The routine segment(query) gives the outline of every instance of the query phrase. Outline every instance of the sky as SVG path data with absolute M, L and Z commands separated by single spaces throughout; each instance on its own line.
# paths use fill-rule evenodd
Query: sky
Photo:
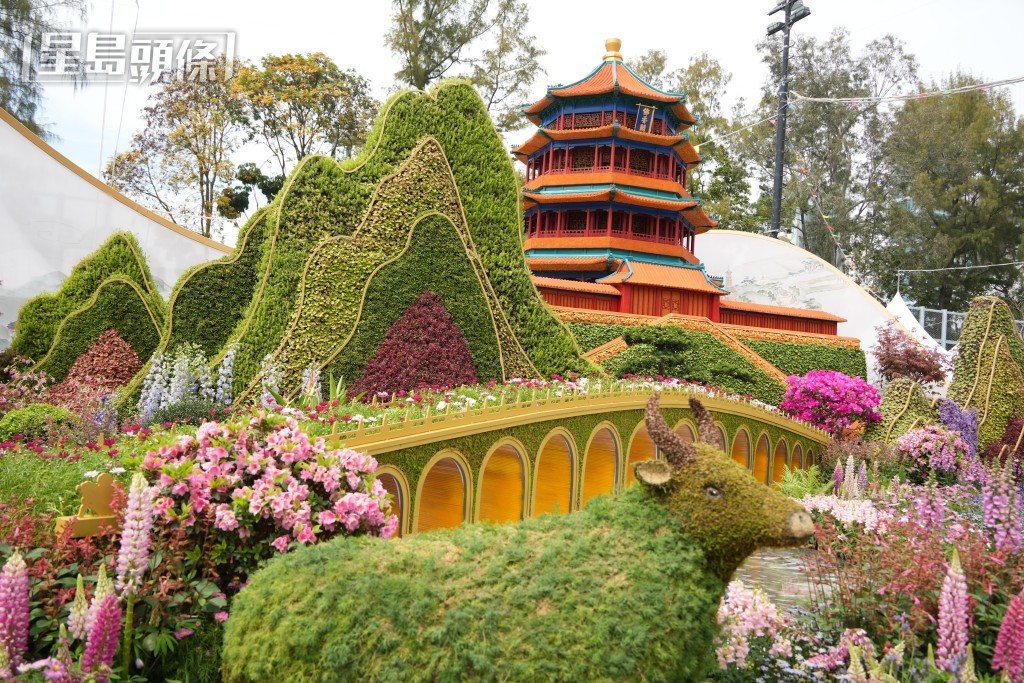
M 741 96 L 753 104 L 759 99 L 766 68 L 759 59 L 755 45 L 764 37 L 774 0 L 713 0 L 691 3 L 634 3 L 599 0 L 529 0 L 532 31 L 547 54 L 541 62 L 546 72 L 535 82 L 531 99 L 542 97 L 545 86 L 576 81 L 600 63 L 606 37 L 620 37 L 627 62 L 650 49 L 661 49 L 669 55 L 669 70 L 685 65 L 691 56 L 706 51 L 734 75 L 724 99 L 726 110 Z M 317 2 L 312 0 L 280 2 L 221 0 L 93 0 L 86 24 L 75 22 L 70 26 L 101 32 L 159 31 L 180 33 L 230 31 L 236 34 L 236 56 L 256 61 L 265 54 L 325 52 L 342 68 L 352 68 L 370 80 L 381 100 L 392 90 L 398 63 L 383 41 L 392 13 L 390 0 Z M 1019 31 L 1024 24 L 1024 0 L 858 0 L 804 0 L 813 13 L 794 27 L 794 39 L 804 36 L 827 37 L 836 27 L 848 29 L 854 49 L 891 32 L 919 59 L 919 75 L 926 83 L 962 69 L 988 81 L 1024 75 Z M 126 149 L 141 124 L 140 113 L 155 86 L 94 83 L 82 89 L 59 83 L 46 85 L 41 120 L 56 137 L 54 147 L 94 176 L 110 156 Z M 239 152 L 235 161 L 266 162 L 270 154 L 252 145 Z M 1008 87 L 1019 114 L 1024 113 L 1024 84 Z M 507 138 L 513 144 L 523 141 L 531 132 L 527 128 Z M 699 114 L 700 102 L 692 102 L 692 109 Z

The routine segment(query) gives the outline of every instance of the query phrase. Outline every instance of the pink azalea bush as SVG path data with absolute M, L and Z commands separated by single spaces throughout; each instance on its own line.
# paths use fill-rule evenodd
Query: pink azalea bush
M 217 564 L 230 564 L 234 573 L 244 572 L 277 552 L 287 552 L 293 544 L 309 544 L 340 534 L 367 534 L 388 538 L 394 534 L 398 523 L 383 485 L 372 476 L 378 466 L 375 458 L 347 449 L 328 450 L 322 436 L 311 440 L 293 417 L 261 411 L 222 422 L 203 423 L 192 436 L 181 437 L 176 443 L 145 454 L 139 468 L 152 474 L 159 489 L 154 504 L 159 519 L 202 534 L 209 528 L 224 540 Z
M 832 370 L 815 370 L 802 377 L 793 375 L 787 378 L 787 388 L 779 407 L 790 416 L 810 423 L 834 434 L 840 433 L 855 422 L 871 423 L 880 420 L 880 415 L 874 410 L 880 402 L 880 395 L 875 388 L 860 377 L 852 377 Z
M 908 468 L 908 476 L 911 481 L 919 483 L 925 481 L 933 474 L 939 483 L 947 484 L 955 482 L 961 465 L 967 471 L 969 445 L 957 433 L 940 426 L 930 425 L 923 428 L 910 431 L 899 438 L 894 446 Z

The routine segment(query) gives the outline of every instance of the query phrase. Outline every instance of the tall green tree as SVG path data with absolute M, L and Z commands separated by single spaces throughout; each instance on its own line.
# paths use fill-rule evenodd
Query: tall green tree
M 490 0 L 393 0 L 393 24 L 385 39 L 389 47 L 400 59 L 401 69 L 395 74 L 396 79 L 415 88 L 424 89 L 431 83 L 439 79 L 464 59 L 469 46 L 491 29 L 491 23 L 486 17 Z
M 390 49 L 399 59 L 402 66 L 395 76 L 398 81 L 423 90 L 444 76 L 461 76 L 469 78 L 479 90 L 499 129 L 514 129 L 524 125 L 518 114 L 519 106 L 525 104 L 531 87 L 542 70 L 539 60 L 545 53 L 538 45 L 535 36 L 528 33 L 529 9 L 525 0 L 393 0 L 394 13 L 392 26 L 385 39 Z
M 804 247 L 839 266 L 845 265 L 831 235 L 838 234 L 845 250 L 859 256 L 877 231 L 877 207 L 891 188 L 882 142 L 889 136 L 894 108 L 890 105 L 873 103 L 852 105 L 804 102 L 795 96 L 788 115 L 784 173 L 783 226 L 795 225 Z M 838 29 L 825 40 L 802 36 L 790 49 L 790 91 L 801 97 L 854 98 L 884 97 L 908 91 L 916 81 L 917 63 L 900 41 L 890 36 L 868 43 L 860 53 L 853 53 L 847 31 Z M 762 125 L 736 136 L 736 148 L 762 193 L 770 192 L 774 171 L 775 141 L 774 126 Z M 777 86 L 781 77 L 781 40 L 777 35 L 759 44 L 759 50 L 768 69 L 759 105 L 753 112 L 739 111 L 736 122 L 778 116 Z
M 188 74 L 203 73 L 202 77 L 165 78 L 159 91 L 151 96 L 149 105 L 144 110 L 144 129 L 134 137 L 130 149 L 109 160 L 103 178 L 112 186 L 154 208 L 167 211 L 173 220 L 207 237 L 213 236 L 216 204 L 221 188 L 233 180 L 234 168 L 230 156 L 240 141 L 239 121 L 241 104 L 226 77 L 226 66 L 223 58 L 217 61 L 186 67 Z
M 1018 117 L 1010 99 L 1004 93 L 976 91 L 909 101 L 895 114 L 892 132 L 884 142 L 891 192 L 878 211 L 878 224 L 886 227 L 882 236 L 874 241 L 867 259 L 887 293 L 895 289 L 896 269 L 948 268 L 1002 263 L 1024 258 L 1024 118 Z M 1024 280 L 1019 266 L 910 274 L 902 283 L 901 290 L 918 304 L 965 311 L 973 297 L 992 293 L 1012 300 L 1019 311 Z M 942 84 L 919 85 L 922 90 L 945 90 L 979 83 L 976 78 L 957 73 Z
M 48 134 L 38 120 L 39 107 L 42 95 L 37 78 L 39 63 L 39 50 L 42 33 L 58 31 L 61 27 L 58 17 L 63 14 L 77 17 L 83 24 L 86 18 L 88 3 L 84 0 L 0 0 L 0 106 L 11 114 L 30 130 L 46 138 Z M 27 40 L 32 49 L 27 78 L 23 78 L 24 48 Z
M 634 60 L 627 61 L 627 65 L 643 80 L 657 88 L 663 88 L 668 59 L 667 53 L 661 50 L 651 49 Z
M 545 51 L 539 48 L 535 37 L 527 34 L 529 20 L 528 9 L 525 2 L 514 0 L 500 0 L 497 15 L 488 42 L 489 48 L 484 50 L 480 57 L 472 60 L 472 80 L 480 93 L 499 130 L 511 130 L 523 127 L 527 122 L 521 115 L 519 107 L 529 95 L 529 91 L 539 74 L 543 72 L 539 62 Z
M 272 55 L 262 58 L 260 67 L 249 65 L 242 68 L 234 78 L 232 87 L 243 105 L 241 122 L 250 139 L 258 139 L 270 150 L 280 169 L 284 176 L 294 163 L 308 155 L 318 153 L 348 157 L 365 141 L 370 125 L 378 110 L 378 103 L 371 97 L 369 83 L 353 71 L 342 70 L 324 53 L 314 53 L 307 55 Z

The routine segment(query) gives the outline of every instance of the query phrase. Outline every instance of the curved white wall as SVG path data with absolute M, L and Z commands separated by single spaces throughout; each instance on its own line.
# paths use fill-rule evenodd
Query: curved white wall
M 220 257 L 231 251 L 229 247 L 201 237 L 162 218 L 108 187 L 75 165 L 26 129 L 0 108 L 0 286 L 0 349 L 8 345 L 18 309 L 29 298 L 45 291 L 56 291 L 73 266 L 116 231 L 128 230 L 137 237 L 160 291 L 165 297 L 179 276 L 191 266 Z
M 869 351 L 876 339 L 875 327 L 895 318 L 884 305 L 846 275 L 819 257 L 787 242 L 761 235 L 736 231 L 712 230 L 697 237 L 696 254 L 705 265 L 709 274 L 726 278 L 725 287 L 730 293 L 730 298 L 747 302 L 823 310 L 846 318 L 848 322 L 838 324 L 839 335 L 859 338 L 863 349 L 869 352 L 869 375 L 872 362 Z

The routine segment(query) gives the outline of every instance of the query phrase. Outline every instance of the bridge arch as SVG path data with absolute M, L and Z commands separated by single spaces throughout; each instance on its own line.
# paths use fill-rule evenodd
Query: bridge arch
M 678 422 L 674 428 L 674 431 L 685 441 L 689 443 L 693 443 L 697 441 L 697 430 L 693 423 L 688 419 L 684 418 Z
M 765 484 L 770 484 L 769 474 L 771 453 L 769 438 L 767 432 L 762 432 L 759 436 L 757 440 L 754 452 L 753 469 L 753 474 L 756 480 Z
M 410 521 L 408 507 L 410 488 L 408 480 L 403 472 L 393 465 L 380 465 L 374 474 L 392 498 L 392 512 L 398 515 L 398 527 L 395 536 L 403 536 L 408 534 Z
M 533 516 L 551 512 L 563 514 L 573 511 L 574 485 L 576 470 L 576 450 L 573 437 L 566 429 L 559 427 L 554 429 L 543 439 L 536 455 L 533 479 L 533 497 L 531 511 Z
M 474 518 L 478 521 L 487 521 L 503 523 L 525 519 L 527 503 L 528 461 L 527 450 L 520 441 L 510 437 L 506 437 L 501 439 L 491 447 L 481 463 Z
M 748 469 L 751 469 L 752 463 L 751 454 L 752 456 L 750 437 L 746 427 L 739 427 L 733 437 L 732 446 L 730 451 L 732 459 Z
M 794 446 L 790 464 L 791 469 L 802 469 L 804 465 L 803 449 L 802 444 L 798 443 Z
M 415 533 L 434 529 L 458 527 L 469 519 L 469 493 L 472 489 L 472 478 L 471 469 L 465 456 L 454 449 L 445 449 L 434 455 L 423 469 L 417 485 L 416 508 L 413 525 Z
M 728 452 L 727 449 L 728 442 L 727 431 L 723 424 L 716 421 L 714 425 L 716 429 L 718 443 L 712 445 L 714 445 L 724 452 Z
M 808 449 L 808 450 L 805 462 L 805 468 L 808 468 L 816 464 L 817 458 L 816 452 L 812 449 Z
M 659 459 L 660 455 L 656 446 L 648 433 L 645 421 L 642 417 L 640 422 L 634 429 L 630 437 L 625 465 L 626 471 L 624 480 L 627 487 L 633 483 L 635 476 L 633 471 L 634 465 L 642 461 Z
M 580 507 L 584 507 L 590 499 L 600 494 L 617 492 L 620 480 L 621 439 L 615 426 L 609 422 L 604 422 L 594 427 L 582 456 L 582 465 L 583 475 L 580 502 Z
M 786 468 L 789 464 L 789 451 L 787 443 L 784 437 L 777 442 L 772 461 L 771 470 L 771 479 L 772 483 L 781 481 Z

